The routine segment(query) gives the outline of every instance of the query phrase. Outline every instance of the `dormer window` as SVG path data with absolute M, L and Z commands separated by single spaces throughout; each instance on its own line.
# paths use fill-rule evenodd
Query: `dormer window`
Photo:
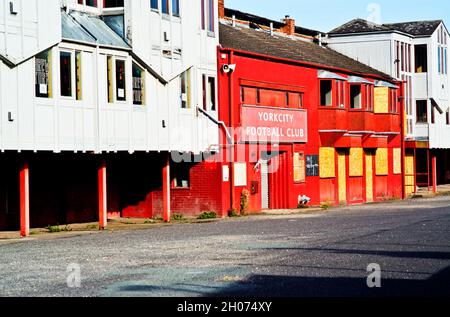
M 104 0 L 104 8 L 120 8 L 124 7 L 124 0 Z

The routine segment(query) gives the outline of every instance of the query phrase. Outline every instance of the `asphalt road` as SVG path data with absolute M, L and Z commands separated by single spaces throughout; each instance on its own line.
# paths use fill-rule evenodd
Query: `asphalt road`
M 13 243 L 0 243 L 0 296 L 178 296 L 182 297 L 215 296 L 307 296 L 389 296 L 422 295 L 427 296 L 450 295 L 450 197 L 443 198 L 354 207 L 314 215 L 242 218 L 203 224 L 188 224 L 134 231 L 109 232 L 48 240 L 30 240 Z M 367 268 L 373 262 L 381 267 L 381 288 L 367 288 Z M 80 287 L 68 287 L 67 278 L 72 286 L 77 286 L 77 266 L 70 267 L 73 271 L 66 271 L 73 262 L 80 268 Z

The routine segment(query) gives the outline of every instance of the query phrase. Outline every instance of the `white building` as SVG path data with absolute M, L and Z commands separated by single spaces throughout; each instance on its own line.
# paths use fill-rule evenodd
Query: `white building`
M 95 155 L 95 160 L 105 161 L 107 153 L 146 153 L 167 156 L 172 151 L 197 154 L 209 151 L 218 145 L 218 126 L 197 109 L 201 109 L 217 120 L 217 65 L 218 25 L 217 0 L 192 1 L 188 0 L 50 0 L 1 0 L 0 5 L 0 142 L 0 160 L 20 162 L 22 171 L 28 172 L 28 164 L 41 155 L 52 153 L 72 154 L 71 158 L 76 166 L 78 155 Z M 162 181 L 165 189 L 165 209 L 169 209 L 167 189 L 169 176 Z M 161 173 L 161 166 L 156 165 L 152 173 Z M 21 186 L 29 186 L 26 178 L 21 180 Z M 101 164 L 100 171 L 105 174 L 105 166 Z M 4 187 L 10 186 L 11 182 L 5 181 Z M 7 164 L 1 163 L 2 168 L 8 169 Z M 103 205 L 106 213 L 106 196 Z
M 450 81 L 448 73 L 448 45 L 450 40 L 448 31 L 442 20 L 432 21 L 422 21 L 380 25 L 359 19 L 355 19 L 331 31 L 326 40 L 329 47 L 405 82 L 405 107 L 407 120 L 406 125 L 406 159 L 407 183 L 415 189 L 415 185 L 429 187 L 438 183 L 450 183 L 450 108 Z

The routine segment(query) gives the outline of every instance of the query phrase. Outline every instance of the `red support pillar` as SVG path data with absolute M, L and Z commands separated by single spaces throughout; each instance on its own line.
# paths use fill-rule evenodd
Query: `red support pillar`
M 99 194 L 98 192 L 99 212 L 99 228 L 100 230 L 104 230 L 107 226 L 107 172 L 106 163 L 104 160 L 98 170 L 98 188 Z
M 21 228 L 20 232 L 22 237 L 28 237 L 30 233 L 30 219 L 29 214 L 30 210 L 29 203 L 29 168 L 28 163 L 24 163 L 20 170 L 20 222 Z
M 170 194 L 170 159 L 168 154 L 167 157 L 163 167 L 163 220 L 166 222 L 170 222 L 171 218 Z
M 437 158 L 436 153 L 433 152 L 432 155 L 432 172 L 431 170 L 432 176 L 432 181 L 433 193 L 437 193 Z

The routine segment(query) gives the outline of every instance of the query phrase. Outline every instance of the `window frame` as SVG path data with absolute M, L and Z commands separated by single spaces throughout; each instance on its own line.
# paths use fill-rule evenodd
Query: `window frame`
M 125 57 L 106 54 L 106 72 L 107 78 L 106 82 L 107 86 L 107 104 L 125 104 L 129 102 L 128 85 L 127 81 L 128 79 L 128 59 Z M 119 100 L 118 97 L 117 79 L 116 77 L 117 73 L 116 66 L 118 61 L 124 62 L 125 72 L 124 70 L 125 78 L 124 82 L 125 84 L 125 90 L 124 88 L 125 96 L 125 100 Z M 109 78 L 109 68 L 110 68 L 109 64 L 109 60 L 111 60 L 111 78 Z M 111 81 L 112 93 L 110 90 L 110 80 Z
M 179 163 L 175 164 L 171 164 L 171 174 L 173 175 L 173 179 L 171 181 L 171 189 L 174 190 L 189 190 L 191 189 L 192 181 L 191 173 L 192 165 L 188 163 Z M 187 171 L 183 171 L 185 175 L 182 176 L 187 176 L 188 178 L 187 182 L 188 182 L 187 186 L 183 186 L 178 184 L 178 180 L 180 171 L 181 168 L 185 168 L 189 169 Z M 186 181 L 185 179 L 182 179 L 181 182 Z
M 334 96 L 335 94 L 333 90 L 334 86 L 334 80 L 330 79 L 320 79 L 319 82 L 319 103 L 320 107 L 329 108 L 335 107 L 334 106 Z M 323 98 L 322 97 L 322 83 L 324 83 L 325 82 L 329 82 L 331 86 L 330 87 L 330 91 L 329 91 L 331 95 L 330 98 L 330 104 L 326 104 L 322 103 Z M 326 100 L 327 98 L 323 99 Z
M 364 106 L 363 102 L 364 100 L 363 87 L 364 85 L 360 83 L 350 83 L 349 88 L 349 95 L 350 101 L 349 106 L 349 110 L 354 111 L 364 111 Z M 352 107 L 352 105 L 354 102 L 354 97 L 352 97 L 352 88 L 355 88 L 353 87 L 358 87 L 359 89 L 359 107 Z
M 52 48 L 37 54 L 34 58 L 34 80 L 35 90 L 34 97 L 41 99 L 54 99 L 54 82 L 53 84 L 54 75 L 53 77 L 54 72 L 53 67 L 54 63 L 53 59 L 54 51 Z M 37 68 L 36 59 L 41 59 L 42 54 L 46 54 L 47 68 L 46 76 L 47 84 L 47 94 L 45 97 L 44 94 L 38 93 L 38 85 L 40 85 L 37 80 L 38 75 Z
M 416 124 L 428 124 L 428 100 L 424 99 L 420 99 L 422 100 L 416 100 Z M 422 105 L 420 104 L 425 105 L 425 111 L 422 112 L 425 114 L 425 120 L 421 121 L 419 121 L 419 106 Z
M 180 76 L 180 85 L 179 83 L 180 90 L 180 108 L 183 110 L 190 110 L 192 107 L 192 75 L 193 75 L 191 70 L 190 68 L 183 72 Z M 183 94 L 186 94 L 186 100 L 183 100 Z M 183 78 L 185 75 L 184 86 L 183 83 Z M 186 106 L 182 106 L 185 102 Z M 182 91 L 184 90 L 185 92 Z
M 216 77 L 208 74 L 202 74 L 202 106 L 203 110 L 207 111 L 216 112 L 218 107 L 217 106 L 218 102 L 217 97 L 217 81 Z M 213 85 L 213 90 L 212 90 L 210 85 L 211 81 L 212 79 Z
M 132 99 L 133 97 L 133 105 L 135 106 L 142 107 L 146 106 L 146 72 L 144 68 L 134 61 L 132 61 L 132 86 L 133 94 Z M 135 68 L 138 68 L 141 73 L 140 77 L 141 83 L 140 91 L 141 97 L 141 103 L 137 103 L 135 100 L 135 94 L 139 89 L 135 88 L 135 80 L 134 71 Z

